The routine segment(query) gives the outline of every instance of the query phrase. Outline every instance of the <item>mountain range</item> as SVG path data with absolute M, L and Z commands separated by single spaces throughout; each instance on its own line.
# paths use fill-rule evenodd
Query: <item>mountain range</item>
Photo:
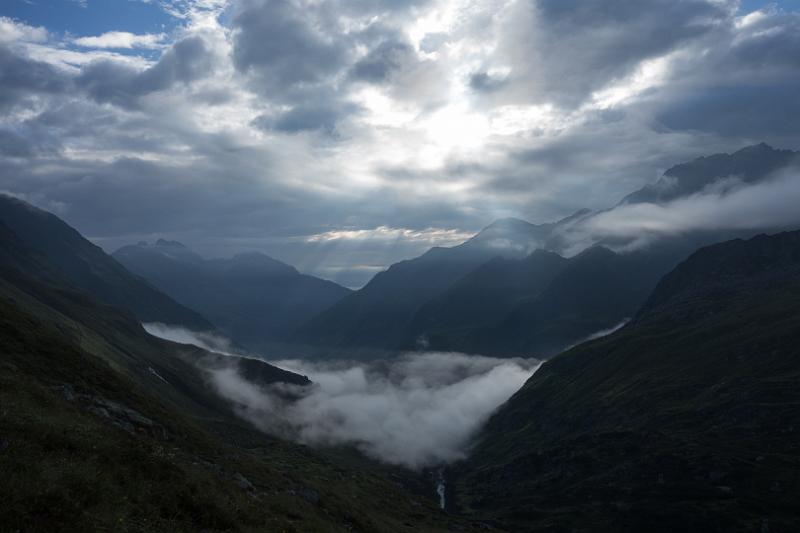
M 480 525 L 442 514 L 433 499 L 405 487 L 417 484 L 415 474 L 398 472 L 348 453 L 318 452 L 265 435 L 240 418 L 242 406 L 218 395 L 215 377 L 235 371 L 254 389 L 310 386 L 309 379 L 258 360 L 215 353 L 153 337 L 142 328 L 140 320 L 185 320 L 197 316 L 125 269 L 61 221 L 16 200 L 3 198 L 0 232 L 0 479 L 0 529 L 7 531 L 351 531 L 397 531 L 408 528 L 429 531 L 478 531 Z M 141 292 L 116 307 L 100 296 L 120 298 L 134 290 Z M 27 231 L 12 232 L 6 220 Z M 150 307 L 137 307 L 149 297 Z M 187 324 L 206 325 L 200 318 Z
M 632 316 L 661 277 L 697 247 L 739 236 L 752 236 L 756 231 L 696 231 L 663 238 L 649 246 L 630 249 L 630 240 L 600 239 L 576 255 L 569 255 L 569 232 L 578 224 L 591 224 L 592 218 L 603 213 L 583 209 L 557 222 L 537 225 L 516 219 L 498 220 L 458 247 L 432 249 L 416 259 L 403 261 L 376 275 L 365 287 L 349 295 L 299 328 L 293 341 L 349 349 L 361 348 L 454 350 L 491 355 L 521 355 L 549 357 L 591 335 L 614 327 Z M 761 143 L 732 153 L 705 157 L 669 168 L 661 179 L 625 197 L 620 204 L 671 202 L 732 181 L 754 183 L 770 179 L 776 170 L 800 163 L 800 153 L 789 150 L 777 150 Z
M 239 254 L 232 258 L 206 260 L 176 241 L 159 240 L 153 244 L 142 243 L 124 247 L 113 253 L 113 257 L 132 272 L 145 278 L 156 287 L 175 300 L 207 317 L 224 335 L 251 349 L 257 349 L 266 343 L 286 340 L 298 326 L 330 307 L 352 291 L 332 282 L 301 274 L 293 267 L 260 253 Z
M 0 195 L 0 224 L 4 229 L 4 236 L 23 242 L 73 286 L 105 303 L 132 311 L 140 321 L 183 325 L 189 328 L 202 331 L 214 329 L 211 323 L 198 313 L 177 303 L 156 289 L 142 278 L 134 275 L 56 216 L 10 196 Z
M 319 332 L 319 341 L 354 345 L 449 347 L 508 355 L 524 352 L 548 354 L 548 360 L 477 432 L 466 458 L 443 470 L 448 514 L 438 509 L 426 477 L 370 461 L 346 448 L 310 449 L 258 431 L 245 421 L 249 390 L 275 390 L 290 396 L 314 386 L 308 378 L 256 359 L 226 355 L 149 336 L 140 323 L 157 321 L 216 333 L 211 322 L 124 267 L 55 216 L 16 199 L 0 196 L 0 479 L 0 524 L 11 531 L 92 530 L 168 531 L 229 530 L 306 531 L 521 531 L 790 532 L 800 530 L 800 446 L 800 230 L 726 241 L 690 251 L 686 248 L 714 234 L 671 239 L 651 248 L 624 252 L 596 244 L 569 258 L 543 245 L 563 228 L 593 214 L 583 211 L 557 223 L 539 226 L 512 219 L 500 220 L 459 247 L 434 249 L 419 258 L 392 266 L 360 291 L 348 293 L 300 327 L 295 335 Z M 203 260 L 176 242 L 136 245 L 147 261 L 189 273 L 188 264 L 197 265 L 195 282 L 222 284 L 228 275 L 259 290 L 279 280 L 331 287 L 321 280 L 308 280 L 288 266 L 255 253 L 228 260 Z M 220 380 L 232 374 L 240 376 L 237 401 L 219 395 Z M 768 147 L 758 146 L 712 161 L 751 160 L 753 153 L 774 154 Z M 721 174 L 694 186 L 699 191 L 731 176 Z M 756 181 L 773 171 L 749 171 Z
M 112 255 L 121 264 L 179 303 L 207 320 L 201 324 L 198 316 L 178 321 L 192 329 L 213 327 L 242 346 L 258 351 L 295 348 L 321 354 L 427 349 L 504 356 L 526 355 L 546 358 L 599 332 L 608 331 L 630 319 L 663 274 L 698 247 L 730 238 L 752 236 L 756 231 L 698 230 L 662 238 L 644 247 L 629 239 L 597 237 L 576 251 L 573 233 L 608 212 L 583 209 L 553 223 L 535 224 L 515 218 L 498 219 L 462 244 L 451 248 L 435 247 L 419 257 L 393 264 L 356 292 L 299 272 L 291 266 L 259 253 L 248 253 L 225 259 L 204 259 L 178 242 L 161 240 L 122 247 Z M 624 197 L 618 207 L 640 203 L 663 204 L 698 194 L 766 181 L 778 170 L 800 163 L 800 154 L 790 150 L 776 150 L 762 143 L 731 153 L 704 157 L 669 168 L 660 179 Z
M 721 243 L 700 249 L 664 276 L 628 325 L 612 335 L 583 344 L 551 359 L 493 416 L 477 438 L 471 456 L 452 472 L 459 512 L 493 519 L 510 531 L 796 531 L 800 526 L 796 505 L 800 492 L 797 433 L 800 424 L 800 231 Z

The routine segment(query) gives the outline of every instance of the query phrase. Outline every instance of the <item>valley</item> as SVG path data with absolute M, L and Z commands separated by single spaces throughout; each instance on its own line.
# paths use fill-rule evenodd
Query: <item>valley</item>
M 800 232 L 779 229 L 753 236 L 754 231 L 702 231 L 663 236 L 643 248 L 616 238 L 601 239 L 570 255 L 566 241 L 602 214 L 584 211 L 554 223 L 537 225 L 514 219 L 500 220 L 457 247 L 439 248 L 390 267 L 356 292 L 305 274 L 264 254 L 241 254 L 229 259 L 205 259 L 178 242 L 138 243 L 108 255 L 57 217 L 13 197 L 0 196 L 0 335 L 3 344 L 0 400 L 0 520 L 3 530 L 46 531 L 56 522 L 66 530 L 170 531 L 694 531 L 792 531 L 800 527 L 794 504 L 800 492 L 797 439 L 799 366 Z M 745 165 L 750 181 L 771 172 L 774 157 L 796 156 L 759 146 L 678 166 L 664 176 L 696 181 L 693 167 L 722 181 L 729 165 Z M 640 192 L 625 198 L 620 205 L 657 201 Z M 710 186 L 705 182 L 680 193 L 691 195 Z M 760 172 L 752 157 L 768 161 Z

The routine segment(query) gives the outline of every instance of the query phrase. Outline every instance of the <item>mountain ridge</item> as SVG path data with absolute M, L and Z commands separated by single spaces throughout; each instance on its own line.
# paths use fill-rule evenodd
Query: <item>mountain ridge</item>
M 0 221 L 30 247 L 41 253 L 55 269 L 64 274 L 72 284 L 109 304 L 130 309 L 144 322 L 159 322 L 182 325 L 197 330 L 210 330 L 215 327 L 200 314 L 177 303 L 139 277 L 131 273 L 115 260 L 85 238 L 76 230 L 54 215 L 10 196 L 0 194 Z
M 180 243 L 162 244 L 161 240 L 153 244 L 141 243 L 120 248 L 112 254 L 119 262 L 157 287 L 180 303 L 209 317 L 227 337 L 251 349 L 261 350 L 267 342 L 285 341 L 298 325 L 337 302 L 351 291 L 332 282 L 299 273 L 296 268 L 258 252 L 242 252 L 230 258 L 205 259 Z
M 457 503 L 464 512 L 492 518 L 513 531 L 538 532 L 583 529 L 594 531 L 751 531 L 768 523 L 770 531 L 794 531 L 800 523 L 792 504 L 800 493 L 800 466 L 788 460 L 799 452 L 793 432 L 800 422 L 800 395 L 796 387 L 800 371 L 800 231 L 717 244 L 698 250 L 663 278 L 633 322 L 609 336 L 581 344 L 549 360 L 492 417 L 477 438 L 469 458 L 453 470 Z M 702 280 L 718 280 L 718 288 L 706 288 Z M 720 267 L 730 274 L 719 279 Z

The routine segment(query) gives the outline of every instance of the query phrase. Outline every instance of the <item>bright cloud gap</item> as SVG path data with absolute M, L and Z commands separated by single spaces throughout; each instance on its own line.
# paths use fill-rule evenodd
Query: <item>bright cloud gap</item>
M 73 40 L 74 44 L 81 47 L 92 48 L 113 48 L 122 49 L 145 48 L 159 48 L 164 46 L 163 42 L 166 36 L 164 33 L 154 34 L 134 34 L 129 32 L 117 31 L 110 31 L 97 36 L 80 37 Z
M 369 240 L 388 241 L 402 240 L 412 242 L 424 242 L 439 245 L 458 244 L 473 236 L 474 234 L 453 229 L 429 228 L 418 230 L 385 226 L 379 226 L 373 229 L 334 230 L 312 235 L 306 238 L 306 242 L 355 241 L 365 241 Z

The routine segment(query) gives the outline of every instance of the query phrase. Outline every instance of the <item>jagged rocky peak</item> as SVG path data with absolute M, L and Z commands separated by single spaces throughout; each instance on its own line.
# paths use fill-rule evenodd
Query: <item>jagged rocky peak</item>
M 708 186 L 727 179 L 737 179 L 751 184 L 768 178 L 775 172 L 783 168 L 794 165 L 800 165 L 800 152 L 773 148 L 765 143 L 749 146 L 730 154 L 722 153 L 698 158 L 669 168 L 658 181 L 647 185 L 624 198 L 620 203 L 625 204 L 648 202 L 661 203 L 673 200 L 699 192 Z

